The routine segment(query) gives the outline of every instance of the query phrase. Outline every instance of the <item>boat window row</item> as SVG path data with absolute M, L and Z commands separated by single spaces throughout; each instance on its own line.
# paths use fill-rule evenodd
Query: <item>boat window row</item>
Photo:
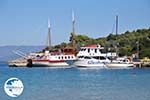
M 86 49 L 82 49 L 79 51 L 86 51 Z
M 71 56 L 59 56 L 58 59 L 73 59 L 75 57 Z
M 78 56 L 78 58 L 84 58 L 84 56 Z
M 85 56 L 84 59 L 91 59 L 91 57 Z
M 92 52 L 97 53 L 97 52 L 101 52 L 101 50 L 96 48 L 97 49 L 91 48 L 83 48 L 79 50 L 82 51 L 87 51 L 88 53 Z
M 93 59 L 105 60 L 107 58 L 103 56 L 96 56 L 92 58 L 95 58 Z
M 90 59 L 92 58 L 88 56 L 78 56 L 78 58 Z
M 78 56 L 78 58 L 91 59 L 92 58 L 100 60 L 106 60 L 106 57 L 102 56 L 96 56 L 92 57 L 86 56 Z
M 101 52 L 101 50 L 99 49 L 90 49 L 89 47 L 88 52 L 89 54 L 92 50 L 93 53 L 94 50 L 94 53 Z

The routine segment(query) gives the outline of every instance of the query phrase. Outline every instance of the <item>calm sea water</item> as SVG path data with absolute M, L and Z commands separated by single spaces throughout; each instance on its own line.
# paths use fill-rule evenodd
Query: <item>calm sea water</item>
M 0 68 L 0 100 L 150 100 L 150 69 L 146 68 L 140 69 L 86 69 L 70 68 L 65 69 L 55 68 L 57 69 L 47 68 L 10 68 L 6 65 L 1 63 Z M 12 77 L 16 77 L 22 80 L 24 85 L 24 90 L 22 94 L 18 97 L 14 98 L 7 96 L 3 89 L 5 81 L 9 78 L 11 78 Z

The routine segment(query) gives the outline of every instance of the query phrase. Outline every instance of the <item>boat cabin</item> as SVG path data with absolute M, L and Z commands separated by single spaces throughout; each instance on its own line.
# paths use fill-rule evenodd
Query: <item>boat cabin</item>
M 77 53 L 77 57 L 88 56 L 90 56 L 99 57 L 97 56 L 102 57 L 115 57 L 116 55 L 116 53 L 112 53 L 108 52 L 106 53 L 102 53 L 102 50 L 105 48 L 103 47 L 102 46 L 98 44 L 99 45 L 91 45 L 83 47 L 82 46 L 78 54 Z

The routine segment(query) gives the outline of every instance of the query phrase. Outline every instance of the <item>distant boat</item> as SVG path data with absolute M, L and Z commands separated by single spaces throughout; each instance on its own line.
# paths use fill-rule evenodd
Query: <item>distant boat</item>
M 13 61 L 8 61 L 8 65 L 11 67 L 19 67 L 17 66 L 22 67 L 26 67 L 28 63 L 26 59 L 22 58 L 18 58 L 20 59 L 11 60 Z
M 115 60 L 110 61 L 112 62 L 106 64 L 107 67 L 110 68 L 117 68 L 121 69 L 134 67 L 134 65 L 130 60 L 125 57 L 119 57 Z
M 29 55 L 27 55 L 22 52 L 18 50 L 17 51 L 13 51 L 14 53 L 20 56 L 21 56 L 21 57 L 14 60 L 9 61 L 7 62 L 10 67 L 26 67 L 29 66 L 27 67 L 32 66 L 32 60 L 31 60 L 35 55 L 34 56 L 31 52 Z

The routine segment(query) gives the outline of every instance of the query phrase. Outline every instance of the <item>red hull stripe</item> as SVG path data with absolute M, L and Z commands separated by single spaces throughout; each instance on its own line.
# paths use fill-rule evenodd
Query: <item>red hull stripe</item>
M 33 60 L 33 62 L 47 62 L 54 63 L 65 62 L 64 60 Z

